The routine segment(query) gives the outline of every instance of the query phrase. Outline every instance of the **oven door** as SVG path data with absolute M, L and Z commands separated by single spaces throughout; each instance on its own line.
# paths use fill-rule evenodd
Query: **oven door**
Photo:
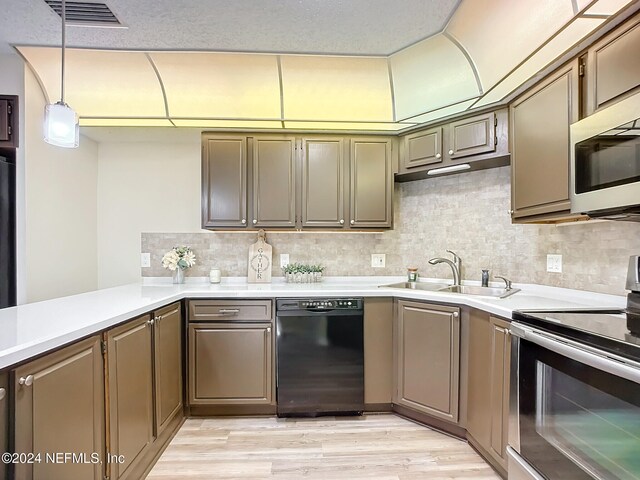
M 546 478 L 552 480 L 597 479 L 640 479 L 640 366 L 619 358 L 613 359 L 599 351 L 556 336 L 513 322 L 511 330 L 517 341 L 518 368 L 515 398 L 516 416 L 513 420 L 519 433 L 519 441 L 510 442 L 525 461 Z

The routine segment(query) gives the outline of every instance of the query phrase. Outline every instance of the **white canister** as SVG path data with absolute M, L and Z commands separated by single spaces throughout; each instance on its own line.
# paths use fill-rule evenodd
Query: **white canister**
M 210 283 L 216 283 L 216 284 L 221 282 L 221 270 L 218 268 L 212 268 L 209 273 Z

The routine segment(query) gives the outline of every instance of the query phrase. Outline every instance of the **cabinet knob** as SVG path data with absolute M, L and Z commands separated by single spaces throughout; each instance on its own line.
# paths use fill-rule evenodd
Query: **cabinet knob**
M 351 220 L 350 223 L 352 225 L 356 224 L 355 223 L 355 220 Z
M 147 325 L 151 326 L 154 325 L 155 321 L 155 319 L 151 318 L 153 319 L 151 319 L 147 321 Z
M 507 211 L 509 212 L 508 213 L 509 215 L 513 215 L 514 211 L 515 210 L 511 209 Z
M 158 322 L 163 319 L 163 316 L 162 315 L 158 315 L 160 316 L 155 317 L 155 321 Z
M 268 327 L 266 330 L 267 333 L 271 333 L 271 327 Z
M 0 400 L 3 400 L 6 396 L 6 389 L 4 388 L 0 388 Z
M 252 223 L 255 224 L 257 224 L 257 219 L 254 219 Z
M 438 153 L 434 156 L 438 159 L 442 158 L 441 157 L 441 154 L 439 153 Z
M 459 317 L 459 313 L 457 312 L 453 312 L 453 317 L 455 318 Z
M 454 153 L 454 151 L 453 150 L 449 150 L 448 153 L 449 155 L 453 155 Z
M 338 222 L 342 225 L 345 223 L 344 219 L 342 219 Z
M 29 387 L 30 386 L 33 384 L 34 379 L 33 375 L 28 375 L 25 377 L 20 377 L 20 379 L 18 381 L 19 384 L 22 385 Z
M 242 224 L 246 224 L 246 219 L 243 218 L 241 221 Z

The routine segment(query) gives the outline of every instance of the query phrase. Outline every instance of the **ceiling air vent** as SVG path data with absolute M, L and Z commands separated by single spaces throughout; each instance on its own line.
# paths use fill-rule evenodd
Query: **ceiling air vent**
M 106 4 L 101 3 L 65 1 L 66 19 L 66 24 L 71 25 L 84 26 L 119 27 L 123 26 L 122 24 Z M 57 14 L 61 17 L 62 9 L 60 0 L 44 0 L 47 5 Z

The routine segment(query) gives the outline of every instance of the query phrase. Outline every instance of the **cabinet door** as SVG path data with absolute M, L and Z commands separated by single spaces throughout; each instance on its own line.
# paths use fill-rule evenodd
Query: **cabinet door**
M 203 135 L 202 156 L 202 228 L 229 227 L 247 227 L 247 161 L 246 155 L 247 145 L 246 137 L 224 137 L 218 138 L 211 135 Z
M 350 158 L 350 226 L 357 228 L 390 228 L 392 223 L 392 193 L 393 184 L 391 160 L 391 139 L 370 138 L 372 139 L 351 139 Z
M 488 378 L 492 371 L 491 365 L 493 349 L 492 344 L 492 333 L 489 314 L 476 310 L 472 310 L 469 316 L 469 339 L 468 374 L 467 431 L 485 450 L 489 451 L 491 442 L 492 414 L 491 402 L 492 396 L 492 386 Z
M 417 170 L 415 168 L 442 162 L 442 127 L 435 128 L 408 135 L 404 137 L 404 153 L 401 158 L 401 173 L 406 173 Z
M 296 194 L 295 169 L 296 158 L 295 137 L 256 137 L 253 142 L 253 215 L 252 224 L 257 227 L 295 227 L 296 221 L 295 198 Z
M 100 337 L 95 336 L 15 369 L 15 451 L 22 453 L 32 452 L 41 455 L 41 462 L 31 464 L 19 463 L 15 465 L 15 478 L 39 480 L 103 479 L 103 464 L 91 464 L 92 454 L 97 453 L 102 460 L 105 451 L 104 438 L 104 394 L 103 361 Z M 53 454 L 66 452 L 86 455 L 87 463 L 62 462 L 56 463 L 45 460 L 46 453 Z
M 449 144 L 448 157 L 451 159 L 458 159 L 495 151 L 497 142 L 496 134 L 497 118 L 494 112 L 480 115 L 454 122 L 449 125 Z
M 631 93 L 637 90 L 640 84 L 640 19 L 634 19 L 612 33 L 590 48 L 587 54 L 587 68 L 588 114 L 615 103 Z
M 0 148 L 17 148 L 19 145 L 19 133 L 18 129 L 19 123 L 19 116 L 18 111 L 19 101 L 18 96 L 8 95 L 0 95 Z
M 399 301 L 396 322 L 396 352 L 397 380 L 396 403 L 433 416 L 453 422 L 458 422 L 459 345 L 460 341 L 459 318 L 459 308 L 440 306 L 411 302 Z
M 577 86 L 576 64 L 563 69 L 513 103 L 510 107 L 512 150 L 512 200 L 513 218 L 517 219 L 539 215 L 548 216 L 552 214 L 565 217 L 569 215 L 570 206 L 569 193 L 569 168 L 570 150 L 569 125 L 577 119 Z
M 148 449 L 153 439 L 152 347 L 150 315 L 146 315 L 107 332 L 108 350 L 108 375 L 111 454 L 124 456 L 123 464 L 111 463 L 111 479 L 134 478 L 135 469 Z
M 8 426 L 9 422 L 8 411 L 8 406 L 9 402 L 8 395 L 8 374 L 3 372 L 0 376 L 0 454 L 8 451 Z M 0 462 L 0 480 L 7 480 L 7 464 Z
M 272 347 L 271 324 L 223 324 L 190 324 L 189 329 L 189 385 L 190 405 L 272 404 Z
M 320 139 L 302 139 L 302 227 L 330 227 L 339 228 L 343 227 L 345 222 L 344 207 L 344 140 L 340 138 L 324 138 Z
M 507 466 L 506 452 L 508 429 L 509 399 L 510 361 L 510 351 L 511 347 L 508 322 L 491 316 L 490 320 L 492 353 L 491 366 L 491 416 L 490 445 L 492 453 L 498 458 L 505 470 Z
M 183 405 L 182 398 L 183 387 L 182 376 L 182 316 L 181 307 L 179 303 L 169 306 L 155 313 L 154 334 L 155 414 L 155 432 L 158 437 L 174 417 L 182 412 Z

